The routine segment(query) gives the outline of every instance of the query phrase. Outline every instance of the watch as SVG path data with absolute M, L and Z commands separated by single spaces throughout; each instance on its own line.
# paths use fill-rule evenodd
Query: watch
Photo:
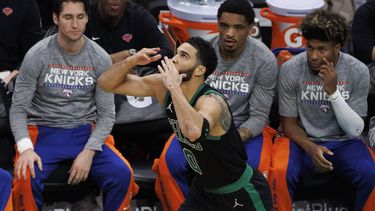
M 137 50 L 135 49 L 129 49 L 129 55 L 131 56 L 136 54 L 137 52 Z

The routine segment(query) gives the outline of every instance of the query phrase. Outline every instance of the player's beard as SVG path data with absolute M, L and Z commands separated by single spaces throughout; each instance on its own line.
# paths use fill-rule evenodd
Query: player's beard
M 184 74 L 186 75 L 183 79 L 182 77 L 182 82 L 185 82 L 190 80 L 192 76 L 195 69 L 196 69 L 197 65 L 195 65 L 195 66 L 186 70 L 180 71 L 180 74 Z

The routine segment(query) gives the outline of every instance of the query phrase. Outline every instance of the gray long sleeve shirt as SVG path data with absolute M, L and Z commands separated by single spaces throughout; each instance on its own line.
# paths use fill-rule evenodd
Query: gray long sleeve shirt
M 100 150 L 103 143 L 106 138 L 110 133 L 114 122 L 114 99 L 113 94 L 107 93 L 97 86 L 97 80 L 102 73 L 111 65 L 111 58 L 102 48 L 84 36 L 84 44 L 81 50 L 78 54 L 74 55 L 67 54 L 59 45 L 57 41 L 57 35 L 53 35 L 40 41 L 28 51 L 21 66 L 16 85 L 10 115 L 10 122 L 13 133 L 17 142 L 24 138 L 29 138 L 27 125 L 40 125 L 58 128 L 74 128 L 85 124 L 89 124 L 95 122 L 96 126 L 91 135 L 84 149 Z
M 204 37 L 208 41 L 212 44 L 215 49 L 218 56 L 218 65 L 216 70 L 208 77 L 207 82 L 210 86 L 215 88 L 227 97 L 231 109 L 233 113 L 234 122 L 239 129 L 241 127 L 250 129 L 254 137 L 261 134 L 263 127 L 268 123 L 268 117 L 274 97 L 278 71 L 275 57 L 269 49 L 262 43 L 254 38 L 248 37 L 244 51 L 238 59 L 232 62 L 226 62 L 220 55 L 220 46 L 219 35 L 209 35 Z

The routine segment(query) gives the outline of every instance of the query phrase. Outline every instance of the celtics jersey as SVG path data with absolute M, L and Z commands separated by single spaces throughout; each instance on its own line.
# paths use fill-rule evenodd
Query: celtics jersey
M 177 118 L 171 97 L 169 92 L 168 92 L 165 99 L 166 110 L 169 122 L 175 132 L 183 151 L 185 158 L 196 174 L 197 178 L 201 181 L 205 189 L 215 188 L 230 184 L 239 179 L 245 170 L 247 157 L 241 138 L 236 128 L 232 119 L 230 128 L 224 135 L 215 137 L 209 136 L 202 140 L 191 142 L 182 133 L 178 123 Z M 224 98 L 220 93 L 206 84 L 202 84 L 196 92 L 190 102 L 190 105 L 194 107 L 200 96 L 214 93 Z

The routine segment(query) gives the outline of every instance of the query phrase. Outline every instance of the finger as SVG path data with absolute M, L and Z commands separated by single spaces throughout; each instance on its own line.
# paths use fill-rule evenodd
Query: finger
M 154 48 L 151 49 L 157 52 L 161 51 L 160 50 L 160 47 L 156 47 Z
M 79 184 L 83 179 L 84 175 L 84 172 L 82 170 L 78 172 L 78 176 L 76 178 L 75 184 Z
M 332 163 L 327 160 L 323 155 L 320 155 L 319 157 L 319 161 L 321 165 L 325 166 L 326 168 L 330 168 L 331 170 L 332 166 Z
M 174 69 L 174 65 L 171 59 L 167 58 L 166 59 L 166 64 L 168 65 L 169 69 Z
M 88 171 L 84 170 L 83 172 L 82 170 L 80 177 L 80 181 L 78 182 L 82 182 L 86 180 L 88 173 Z
M 40 157 L 38 157 L 36 161 L 39 169 L 40 171 L 44 171 L 43 170 L 42 162 Z
M 327 148 L 326 147 L 322 147 L 322 151 L 327 154 L 332 156 L 333 155 L 335 154 Z
M 166 63 L 166 59 L 167 59 L 165 56 L 164 60 L 161 61 L 162 66 L 166 74 L 167 71 L 169 71 L 168 67 Z
M 323 58 L 323 62 L 325 66 L 326 65 L 329 66 L 330 64 L 330 62 L 325 58 Z
M 89 172 L 87 171 L 84 175 L 84 176 L 82 181 L 86 181 L 88 177 Z
M 187 77 L 187 74 L 183 73 L 181 74 L 179 74 L 180 84 L 182 82 L 183 78 Z
M 18 160 L 15 167 L 15 174 L 17 179 L 20 179 L 21 177 L 21 169 L 22 161 Z
M 30 174 L 32 178 L 35 178 L 35 175 L 34 162 L 35 161 L 32 160 L 28 161 L 28 165 L 30 170 Z
M 325 63 L 321 66 L 325 66 L 325 68 L 329 71 L 335 71 L 333 63 L 328 61 L 326 58 L 323 58 L 323 63 Z
M 68 184 L 72 184 L 73 181 L 76 175 L 77 171 L 74 167 L 71 172 L 68 180 Z
M 27 166 L 27 162 L 23 162 L 21 168 L 22 177 L 25 181 L 26 180 L 26 176 Z
M 165 74 L 165 72 L 163 68 L 159 65 L 158 64 L 158 69 L 160 73 L 164 76 Z
M 160 50 L 160 48 L 158 47 L 154 48 L 143 48 L 138 52 L 149 52 L 158 53 Z
M 324 169 L 330 169 L 330 165 L 328 165 L 323 162 L 322 162 L 321 158 L 317 157 L 316 157 L 314 161 L 314 163 L 317 168 Z
M 156 54 L 156 55 L 150 57 L 151 61 L 157 61 L 161 59 L 161 55 L 160 54 Z

